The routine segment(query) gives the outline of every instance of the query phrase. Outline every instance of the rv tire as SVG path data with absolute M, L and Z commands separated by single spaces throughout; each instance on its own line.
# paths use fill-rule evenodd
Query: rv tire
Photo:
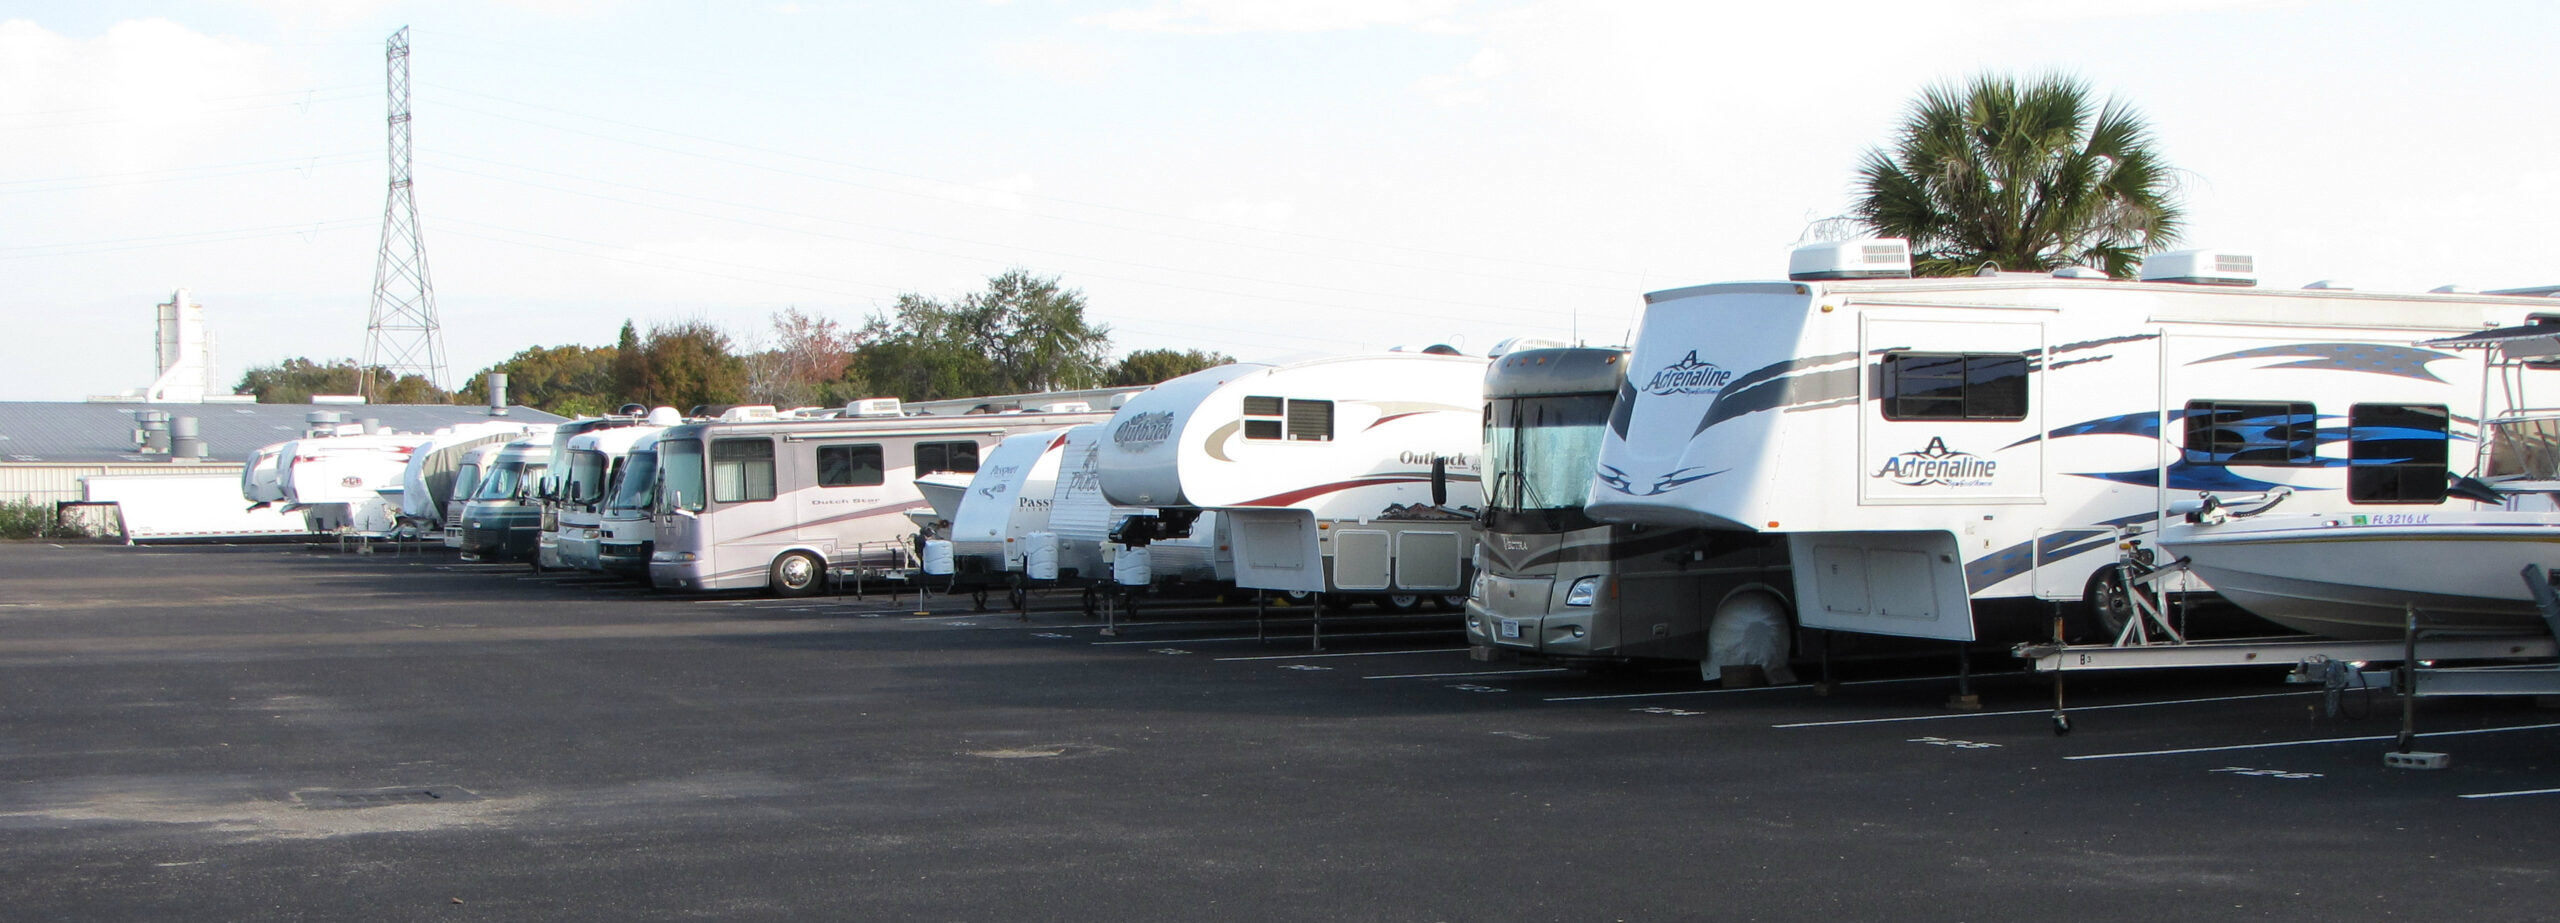
M 1722 682 L 1725 666 L 1752 667 L 1769 683 L 1792 684 L 1795 680 L 1789 665 L 1795 654 L 1796 621 L 1790 607 L 1771 592 L 1751 590 L 1729 596 L 1718 605 L 1708 624 L 1709 655 L 1699 662 L 1701 679 Z M 1715 645 L 1720 636 L 1775 647 L 1773 662 L 1724 664 L 1716 662 Z
M 2124 582 L 2120 567 L 2110 566 L 2100 568 L 2091 575 L 2085 587 L 2083 600 L 2073 624 L 2068 625 L 2069 641 L 2085 643 L 2111 642 L 2119 636 L 2133 612 L 2129 591 Z
M 1422 607 L 1425 598 L 1414 594 L 1391 594 L 1377 597 L 1375 601 L 1380 609 L 1392 613 L 1408 613 L 1416 611 Z
M 802 597 L 814 595 L 823 587 L 825 575 L 824 563 L 814 554 L 800 549 L 782 554 L 774 560 L 769 575 L 769 583 L 775 595 L 785 597 Z

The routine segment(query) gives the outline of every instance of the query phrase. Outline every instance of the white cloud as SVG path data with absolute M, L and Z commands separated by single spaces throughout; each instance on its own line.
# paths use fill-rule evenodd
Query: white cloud
M 1472 105 L 1487 101 L 1486 84 L 1511 71 L 1510 57 L 1498 48 L 1487 47 L 1481 49 L 1464 65 L 1453 72 L 1426 77 L 1417 82 L 1416 88 L 1436 103 L 1444 105 Z
M 1000 43 L 990 48 L 986 55 L 996 66 L 1026 74 L 1073 83 L 1091 83 L 1108 73 L 1118 63 L 1112 55 L 1096 47 L 1063 40 L 1043 39 Z
M 1468 0 L 1161 0 L 1143 9 L 1119 9 L 1086 20 L 1116 30 L 1213 34 L 1259 32 L 1317 32 L 1351 30 L 1383 26 L 1445 27 L 1440 21 L 1464 7 Z
M 1037 185 L 1035 180 L 1027 174 L 1016 175 L 957 188 L 954 192 L 954 197 L 966 203 L 1020 212 L 1025 206 L 1023 195 L 1035 189 Z
M 1293 202 L 1274 200 L 1258 201 L 1242 199 L 1229 199 L 1209 206 L 1192 208 L 1190 216 L 1201 221 L 1271 230 L 1287 230 L 1299 210 Z
M 201 34 L 162 18 L 119 22 L 94 39 L 72 39 L 25 20 L 0 21 L 0 108 L 10 127 L 41 130 L 47 143 L 0 152 L 0 166 L 9 170 L 84 173 L 144 169 L 205 159 L 189 147 L 211 143 L 277 111 L 290 111 L 299 82 L 274 63 L 265 47 Z

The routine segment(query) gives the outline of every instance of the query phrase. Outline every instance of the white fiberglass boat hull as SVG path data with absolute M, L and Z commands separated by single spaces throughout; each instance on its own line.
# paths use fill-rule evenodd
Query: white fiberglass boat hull
M 2548 572 L 2560 567 L 2560 513 L 2490 512 L 2275 514 L 2204 524 L 2179 523 L 2163 527 L 2157 541 L 2229 601 L 2278 625 L 2343 640 L 2402 637 L 2408 609 L 2414 607 L 2420 628 L 2441 631 L 2541 634 L 2547 631 L 2520 575 L 2525 564 L 2538 564 Z

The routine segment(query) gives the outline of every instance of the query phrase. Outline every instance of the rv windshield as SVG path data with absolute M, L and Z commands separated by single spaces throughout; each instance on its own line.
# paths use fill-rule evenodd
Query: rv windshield
M 703 444 L 697 440 L 662 440 L 659 449 L 659 467 L 663 482 L 657 498 L 663 512 L 667 504 L 680 505 L 682 509 L 699 512 L 705 507 Z
M 624 473 L 617 492 L 606 505 L 608 511 L 644 511 L 652 508 L 655 496 L 657 452 L 653 450 L 638 450 L 629 454 L 626 459 Z
M 570 451 L 566 479 L 561 488 L 568 494 L 564 498 L 568 503 L 590 507 L 602 499 L 609 461 L 602 451 L 586 449 Z
M 467 499 L 473 496 L 479 480 L 479 464 L 467 462 L 457 467 L 450 495 L 451 497 Z
M 1607 393 L 1499 398 L 1488 402 L 1485 442 L 1487 525 L 1496 531 L 1527 533 L 1568 531 L 1595 524 L 1583 512 L 1614 394 Z
M 545 463 L 531 463 L 518 459 L 500 459 L 492 464 L 475 489 L 470 500 L 499 501 L 517 499 L 523 485 L 540 477 L 547 468 Z

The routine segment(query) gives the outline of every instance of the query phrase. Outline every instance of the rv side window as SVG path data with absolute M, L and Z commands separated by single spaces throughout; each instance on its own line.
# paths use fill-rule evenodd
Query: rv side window
M 1881 364 L 1883 416 L 1889 420 L 2016 421 L 2027 417 L 2027 356 L 2019 354 L 1932 354 L 1899 352 L 1886 355 Z
M 876 444 L 818 446 L 816 453 L 819 487 L 879 486 L 885 483 L 882 446 Z
M 1247 396 L 1242 403 L 1243 437 L 1254 440 L 1330 441 L 1333 434 L 1334 402 L 1325 400 L 1291 399 L 1268 396 Z
M 916 475 L 944 472 L 975 473 L 978 469 L 978 446 L 974 441 L 918 443 L 915 448 L 914 459 Z
M 2350 409 L 2348 491 L 2350 502 L 2374 504 L 2392 503 L 2431 504 L 2443 502 L 2448 486 L 2447 458 L 2449 411 L 2441 405 L 2357 404 Z
M 775 473 L 773 443 L 765 438 L 713 440 L 711 455 L 711 491 L 713 501 L 727 503 L 771 500 L 775 495 Z
M 2184 420 L 2186 462 L 2201 465 L 2316 465 L 2316 418 L 2312 404 L 2305 402 L 2194 401 L 2186 404 Z

